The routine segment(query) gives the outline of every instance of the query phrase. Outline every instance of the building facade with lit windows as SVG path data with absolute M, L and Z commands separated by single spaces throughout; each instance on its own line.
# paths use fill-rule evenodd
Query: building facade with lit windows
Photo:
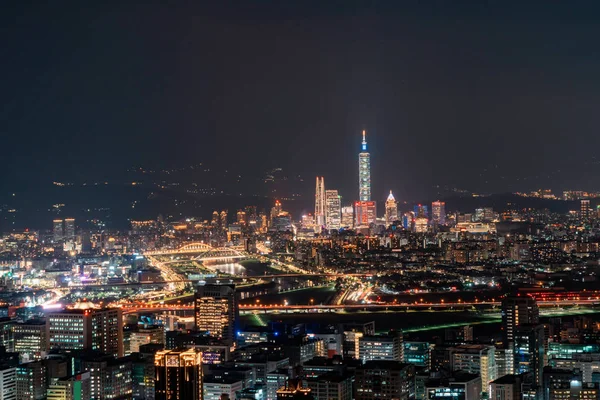
M 355 227 L 367 227 L 372 223 L 376 223 L 376 203 L 373 201 L 356 201 L 355 204 Z
M 421 367 L 430 368 L 431 351 L 434 346 L 428 342 L 422 342 L 408 341 L 403 343 L 404 347 L 403 362 L 413 364 L 416 366 Z
M 234 344 L 236 328 L 239 316 L 239 312 L 238 303 L 236 295 L 235 285 L 231 284 L 205 284 L 197 287 L 195 295 L 195 323 L 198 330 L 206 332 L 211 336 L 222 339 L 230 346 Z
M 64 237 L 67 239 L 74 239 L 75 237 L 75 219 L 73 218 L 66 218 L 64 221 Z
M 217 377 L 213 376 L 205 376 L 203 380 L 203 400 L 221 400 L 223 395 L 230 399 L 236 399 L 236 392 L 241 391 L 244 386 L 243 380 L 237 377 L 225 376 L 221 376 Z
M 354 210 L 351 204 L 350 206 L 346 206 L 342 207 L 341 212 L 341 225 L 342 227 L 352 229 L 354 226 Z
M 326 219 L 325 217 L 327 230 L 336 230 L 340 229 L 341 225 L 341 198 L 337 190 L 326 190 L 325 192 L 326 208 L 325 206 Z
M 16 382 L 17 400 L 42 400 L 46 398 L 46 385 L 47 373 L 46 366 L 40 361 L 36 361 L 17 365 L 16 375 Z
M 393 194 L 391 190 L 385 203 L 385 217 L 386 223 L 390 224 L 398 220 L 398 207 L 396 199 Z
M 321 227 L 325 226 L 326 222 L 326 194 L 324 182 L 324 177 L 316 177 L 315 200 L 315 223 L 319 231 Z
M 426 233 L 428 230 L 429 222 L 427 218 L 423 217 L 418 217 L 414 219 L 414 231 L 417 233 Z
M 54 241 L 59 241 L 63 239 L 64 237 L 63 219 L 56 219 L 54 220 L 53 221 L 53 237 Z
M 330 372 L 314 377 L 310 377 L 306 379 L 307 385 L 315 399 L 342 400 L 352 400 L 353 388 L 352 390 L 353 376 L 348 374 L 340 374 L 336 372 Z
M 156 344 L 165 344 L 165 334 L 163 326 L 152 326 L 150 327 L 146 327 L 140 328 L 136 331 L 130 332 L 129 337 L 129 341 L 130 345 L 129 350 L 130 353 L 139 352 L 140 346 L 151 343 Z
M 47 396 L 47 400 L 60 400 L 91 399 L 91 379 L 89 371 L 69 377 L 52 379 L 46 392 Z
M 16 400 L 17 396 L 16 383 L 17 368 L 14 366 L 0 366 L 0 399 L 12 400 Z
M 455 371 L 451 378 L 431 379 L 426 382 L 425 395 L 425 400 L 444 400 L 448 399 L 461 400 L 482 400 L 482 385 L 480 376 L 476 374 L 472 374 L 462 371 Z
M 14 348 L 15 351 L 20 353 L 22 357 L 28 360 L 41 359 L 45 356 L 47 349 L 46 324 L 42 319 L 38 321 L 29 321 L 25 323 L 18 323 L 13 326 Z
M 544 367 L 545 351 L 545 339 L 544 326 L 541 324 L 522 324 L 517 327 L 514 336 L 514 359 L 513 366 L 515 374 L 528 373 L 533 373 L 533 380 L 536 385 L 541 385 L 542 373 Z
M 203 400 L 203 386 L 202 353 L 194 349 L 186 349 L 184 350 L 168 350 L 160 351 L 155 354 L 155 400 Z
M 589 219 L 591 214 L 590 201 L 589 199 L 582 199 L 580 202 L 580 210 L 581 218 L 584 219 Z
M 84 372 L 89 372 L 90 376 L 90 399 L 95 400 L 120 399 L 125 399 L 132 398 L 133 388 L 132 372 L 133 368 L 131 357 L 124 357 L 116 358 L 112 355 L 100 356 L 95 356 L 91 355 L 82 359 L 81 367 Z
M 359 359 L 365 362 L 373 360 L 403 361 L 403 355 L 404 349 L 401 335 L 393 334 L 388 335 L 384 335 L 364 336 L 359 339 Z
M 355 376 L 356 400 L 405 400 L 414 399 L 415 395 L 415 370 L 413 365 L 409 364 L 405 364 L 398 361 L 373 360 L 367 362 L 356 369 Z
M 439 201 L 432 202 L 432 208 L 431 206 L 432 216 L 432 222 L 433 222 L 438 225 L 445 225 L 446 221 L 446 219 L 445 202 Z
M 474 374 L 479 374 L 481 378 L 482 388 L 482 392 L 488 392 L 489 383 L 497 378 L 497 368 L 495 358 L 495 347 L 491 346 L 475 344 L 468 344 L 455 347 L 451 349 L 452 356 L 451 361 L 452 369 L 456 371 L 462 371 Z
M 100 309 L 86 308 L 84 309 L 67 309 L 60 311 L 51 312 L 47 314 L 46 325 L 49 350 L 55 349 L 66 350 L 96 350 L 122 358 L 124 352 L 123 343 L 123 325 L 122 310 L 118 308 L 106 308 Z
M 529 296 L 507 296 L 502 301 L 502 323 L 504 346 L 508 347 L 509 343 L 513 342 L 515 333 L 518 326 L 524 324 L 535 324 L 539 323 L 539 308 L 535 299 Z

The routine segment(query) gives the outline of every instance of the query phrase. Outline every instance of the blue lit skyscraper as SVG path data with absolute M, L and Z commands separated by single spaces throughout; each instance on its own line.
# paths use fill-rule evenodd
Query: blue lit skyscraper
M 367 151 L 366 132 L 367 131 L 363 130 L 363 140 L 362 142 L 361 153 L 359 153 L 359 195 L 360 201 L 371 201 L 371 185 L 370 162 L 370 155 Z

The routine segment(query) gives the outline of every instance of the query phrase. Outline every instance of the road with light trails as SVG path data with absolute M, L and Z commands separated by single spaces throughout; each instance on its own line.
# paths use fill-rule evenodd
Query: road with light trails
M 109 287 L 130 286 L 159 285 L 173 284 L 190 283 L 197 283 L 199 280 L 193 280 L 181 278 L 182 279 L 170 279 L 163 281 L 152 281 L 132 282 L 101 284 L 75 284 L 68 286 L 71 288 L 89 288 L 100 287 L 105 288 Z M 248 279 L 261 279 L 294 278 L 305 277 L 303 278 L 320 277 L 329 277 L 333 278 L 342 277 L 368 277 L 373 275 L 371 274 L 343 274 L 321 273 L 308 274 L 300 273 L 290 273 L 288 274 L 260 275 L 245 277 Z M 156 265 L 161 271 L 165 270 L 166 271 L 171 269 L 163 265 L 160 266 Z
M 175 292 L 185 290 L 186 281 L 175 271 L 164 263 L 159 261 L 152 256 L 146 256 L 153 266 L 157 268 L 161 273 L 166 283 L 168 283 L 171 290 Z
M 478 308 L 495 308 L 500 306 L 502 302 L 493 302 L 428 303 L 398 303 L 380 304 L 376 303 L 364 304 L 351 304 L 341 305 L 337 304 L 325 305 L 320 304 L 308 305 L 293 305 L 277 304 L 273 305 L 255 304 L 240 304 L 240 312 L 262 312 L 266 313 L 287 312 L 338 312 L 346 310 L 420 310 L 427 310 L 431 309 L 444 310 Z M 151 305 L 144 303 L 136 304 L 121 304 L 117 306 L 122 308 L 124 313 L 129 313 L 155 311 L 181 311 L 193 309 L 193 305 Z M 562 301 L 538 301 L 539 307 L 556 307 L 583 306 L 598 305 L 598 300 L 564 300 Z

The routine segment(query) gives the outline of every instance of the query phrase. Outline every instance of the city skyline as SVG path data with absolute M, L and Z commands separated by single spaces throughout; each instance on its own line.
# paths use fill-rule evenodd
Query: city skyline
M 2 53 L 0 107 L 3 157 L 0 172 L 0 400 L 600 400 L 600 179 L 598 91 L 600 3 L 552 1 L 323 1 L 303 0 L 67 2 L 22 2 L 7 3 L 0 15 Z

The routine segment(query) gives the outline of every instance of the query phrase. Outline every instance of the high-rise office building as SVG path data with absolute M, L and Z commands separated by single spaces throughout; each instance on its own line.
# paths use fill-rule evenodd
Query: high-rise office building
M 404 342 L 403 362 L 407 363 L 412 364 L 418 367 L 423 367 L 429 369 L 430 367 L 431 351 L 434 345 L 427 342 L 419 342 L 411 341 L 409 342 Z
M 357 367 L 355 374 L 356 400 L 406 400 L 413 399 L 415 395 L 415 373 L 414 366 L 410 364 L 405 364 L 398 361 L 390 361 L 375 360 L 366 362 L 364 365 Z
M 132 356 L 132 370 L 133 392 L 133 398 L 143 400 L 151 400 L 155 399 L 155 364 L 154 366 L 156 352 L 164 350 L 164 346 L 157 344 L 147 344 L 140 346 L 139 353 Z
M 402 224 L 403 228 L 408 230 L 412 230 L 415 222 L 415 214 L 412 212 L 407 212 L 403 214 L 402 219 Z
M 46 383 L 47 373 L 46 368 L 42 361 L 36 361 L 17 365 L 16 377 L 16 382 L 17 400 L 41 400 L 46 399 Z
M 315 202 L 315 222 L 318 228 L 325 226 L 326 222 L 326 198 L 325 192 L 324 177 L 316 177 Z
M 124 357 L 116 358 L 111 355 L 98 356 L 96 355 L 90 355 L 82 358 L 81 363 L 82 371 L 90 373 L 91 399 L 95 400 L 116 399 L 127 399 L 131 398 L 133 392 L 132 369 L 132 361 L 131 357 Z
M 140 346 L 151 343 L 156 344 L 164 344 L 165 340 L 165 334 L 163 326 L 151 326 L 147 327 L 141 327 L 138 329 L 129 333 L 129 352 L 134 353 L 139 352 Z
M 451 368 L 455 371 L 463 371 L 474 374 L 480 374 L 482 386 L 482 391 L 487 393 L 490 382 L 496 379 L 497 375 L 497 368 L 495 360 L 495 347 L 478 344 L 468 344 L 450 348 L 451 358 Z
M 214 228 L 218 227 L 220 223 L 219 214 L 217 210 L 216 210 L 212 212 L 211 224 Z
M 205 375 L 203 379 L 203 400 L 221 400 L 225 398 L 232 399 L 236 399 L 236 392 L 241 391 L 244 386 L 244 382 L 242 378 L 237 376 L 234 377 L 230 376 L 223 376 Z
M 589 219 L 590 217 L 590 200 L 588 199 L 582 199 L 580 203 L 580 207 L 581 217 L 583 219 Z
M 53 222 L 53 237 L 54 241 L 59 241 L 63 239 L 64 237 L 63 219 L 54 219 Z
M 416 205 L 415 205 L 413 209 L 415 216 L 415 218 L 424 218 L 429 219 L 429 214 L 427 205 L 418 204 Z
M 314 218 L 312 214 L 303 214 L 301 218 L 301 222 L 302 228 L 309 229 L 314 228 L 315 224 L 315 222 Z
M 227 225 L 227 220 L 228 216 L 227 211 L 223 210 L 222 210 L 219 216 L 220 226 L 223 229 L 227 228 L 228 224 Z
M 524 324 L 535 324 L 539 323 L 539 308 L 536 301 L 532 297 L 524 295 L 526 296 L 508 296 L 502 300 L 502 323 L 504 346 L 508 347 L 509 343 L 514 340 L 514 335 L 518 326 Z
M 77 350 L 96 350 L 119 357 L 123 357 L 123 325 L 122 310 L 118 308 L 104 308 L 100 309 L 88 308 L 76 308 L 59 311 L 51 312 L 47 315 L 46 321 L 48 344 L 48 349 Z
M 414 221 L 414 231 L 417 233 L 423 233 L 427 232 L 429 224 L 429 222 L 427 218 L 423 217 L 416 217 Z
M 355 204 L 355 227 L 368 227 L 372 223 L 376 223 L 376 203 L 373 201 L 356 201 Z
M 16 372 L 17 368 L 14 366 L 3 365 L 5 366 L 0 366 L 0 399 L 5 400 L 16 400 L 17 393 L 16 388 Z
M 328 230 L 335 230 L 340 229 L 341 225 L 341 198 L 339 195 L 337 190 L 325 190 L 326 206 L 325 210 L 326 214 L 326 225 Z
M 237 216 L 236 221 L 238 224 L 242 225 L 246 225 L 248 222 L 247 216 L 245 211 L 241 210 L 238 210 L 236 216 Z
M 270 230 L 273 231 L 283 232 L 292 230 L 292 219 L 291 215 L 287 212 L 283 211 L 278 215 L 273 217 L 271 221 L 271 225 Z
M 445 202 L 439 201 L 440 200 L 437 201 L 432 203 L 432 220 L 435 224 L 439 225 L 443 225 L 446 223 L 446 219 Z
M 223 339 L 228 345 L 234 345 L 236 326 L 239 314 L 238 302 L 236 296 L 235 284 L 205 284 L 197 287 L 195 295 L 195 322 L 198 330 L 208 332 L 211 336 Z
M 354 209 L 351 204 L 350 206 L 346 206 L 342 207 L 341 212 L 341 226 L 345 228 L 350 228 L 350 229 L 354 227 Z
M 277 200 L 276 199 L 274 207 L 271 208 L 269 222 L 269 226 L 272 226 L 273 220 L 275 218 L 280 215 L 283 211 L 281 201 Z
M 64 221 L 64 237 L 67 239 L 71 239 L 75 238 L 75 219 L 71 218 L 66 218 Z
M 398 209 L 397 202 L 391 190 L 385 203 L 385 219 L 386 223 L 390 224 L 398 220 Z
M 252 223 L 259 224 L 258 219 L 258 217 L 257 206 L 247 206 L 243 208 L 246 215 L 247 222 L 250 224 Z
M 482 222 L 484 217 L 484 209 L 482 208 L 475 209 L 474 219 L 473 217 L 474 222 Z
M 14 351 L 19 352 L 22 359 L 28 360 L 41 359 L 44 357 L 47 350 L 46 323 L 42 320 L 38 320 L 36 321 L 28 321 L 24 323 L 18 323 L 13 326 L 14 344 Z
M 371 183 L 370 160 L 370 155 L 367 150 L 366 133 L 364 129 L 362 133 L 363 138 L 361 147 L 361 151 L 359 154 L 359 198 L 361 202 L 367 202 L 371 201 Z
M 307 385 L 315 399 L 342 400 L 351 400 L 352 398 L 353 375 L 347 374 L 342 374 L 335 372 L 330 372 L 318 376 L 307 378 Z
M 375 325 L 374 321 L 364 323 L 351 323 L 342 325 L 343 335 L 343 342 L 342 349 L 344 357 L 359 359 L 360 347 L 360 340 L 364 335 L 375 336 Z
M 485 222 L 489 222 L 493 221 L 495 217 L 494 212 L 492 207 L 484 207 L 483 210 L 483 221 Z
M 402 334 L 395 334 L 383 335 L 374 335 L 364 336 L 359 339 L 359 358 L 363 363 L 372 360 L 380 360 L 403 361 L 404 348 Z
M 203 378 L 202 365 L 202 353 L 194 349 L 186 349 L 184 350 L 165 350 L 157 352 L 155 356 L 155 400 L 202 400 L 203 396 L 203 391 L 202 382 Z
M 0 346 L 4 346 L 4 347 L 7 352 L 14 352 L 14 339 L 13 328 L 16 323 L 16 321 L 12 319 L 8 318 L 0 318 Z
M 541 385 L 542 373 L 544 366 L 545 353 L 544 352 L 544 343 L 545 339 L 544 328 L 543 324 L 520 324 L 516 329 L 514 336 L 514 359 L 513 366 L 515 374 L 532 373 L 536 385 Z

